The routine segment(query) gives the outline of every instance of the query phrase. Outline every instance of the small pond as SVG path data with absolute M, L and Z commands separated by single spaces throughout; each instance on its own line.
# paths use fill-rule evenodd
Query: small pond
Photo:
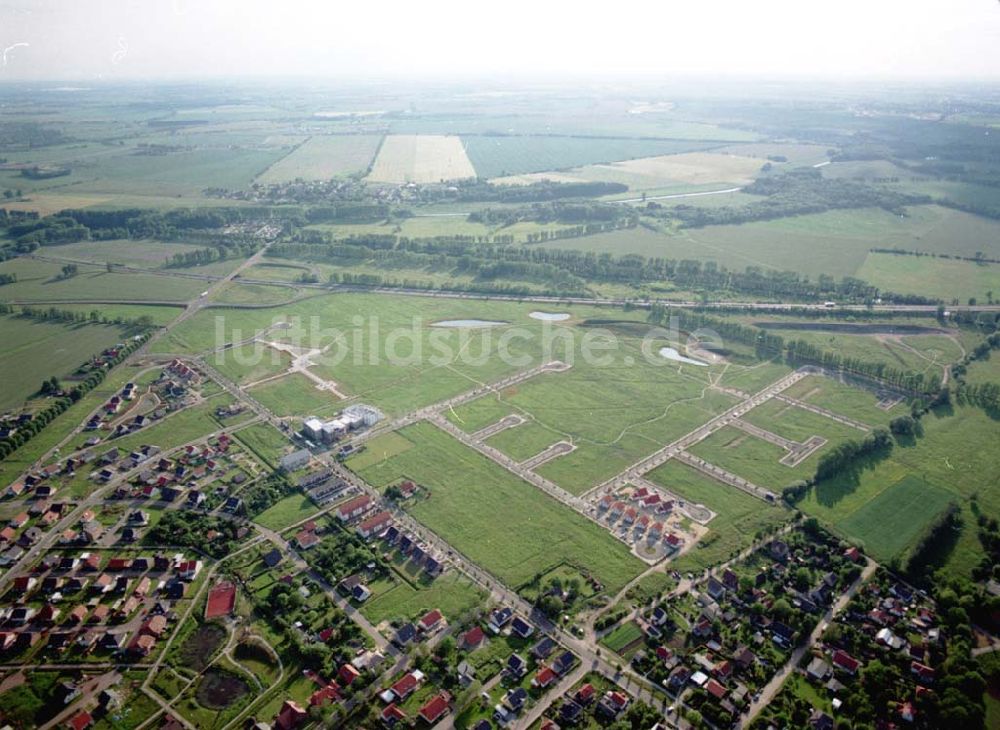
M 500 326 L 508 324 L 507 322 L 499 321 L 494 321 L 474 319 L 462 319 L 458 320 L 445 320 L 432 323 L 433 327 L 458 328 L 478 328 Z
M 659 350 L 659 354 L 663 357 L 675 361 L 687 364 L 689 364 L 708 367 L 707 363 L 701 361 L 686 357 L 680 354 L 679 351 L 672 347 L 663 347 Z
M 533 311 L 529 313 L 529 317 L 537 320 L 548 321 L 563 321 L 568 319 L 572 316 L 568 313 L 546 312 L 540 311 Z

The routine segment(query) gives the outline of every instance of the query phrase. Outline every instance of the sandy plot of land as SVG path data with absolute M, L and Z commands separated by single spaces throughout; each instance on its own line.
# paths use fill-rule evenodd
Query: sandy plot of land
M 288 182 L 300 178 L 304 180 L 324 180 L 352 173 L 366 171 L 377 148 L 380 137 L 376 135 L 327 135 L 311 137 L 271 166 L 255 180 L 263 184 Z
M 476 173 L 466 154 L 460 138 L 456 136 L 426 135 L 389 135 L 384 141 L 367 180 L 376 182 L 399 183 L 427 183 L 476 177 Z
M 753 180 L 763 164 L 762 159 L 728 154 L 695 152 L 642 158 L 607 164 L 588 165 L 563 172 L 547 172 L 498 178 L 493 181 L 500 184 L 528 184 L 542 180 L 565 182 L 576 181 L 602 181 L 623 183 L 633 190 L 650 189 L 678 183 L 696 185 L 712 183 L 745 184 Z
M 111 198 L 94 196 L 59 194 L 31 193 L 25 200 L 15 201 L 2 201 L 2 207 L 12 211 L 37 211 L 41 216 L 50 215 L 66 209 L 79 209 L 108 202 Z

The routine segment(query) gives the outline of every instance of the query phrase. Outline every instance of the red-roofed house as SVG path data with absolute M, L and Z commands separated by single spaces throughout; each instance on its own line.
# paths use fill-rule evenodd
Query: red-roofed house
M 338 678 L 344 686 L 348 686 L 356 679 L 360 676 L 360 672 L 352 665 L 346 662 L 340 669 L 338 673 Z
M 340 698 L 339 687 L 334 681 L 330 683 L 314 692 L 310 697 L 309 701 L 311 706 L 330 704 L 337 702 Z
M 392 515 L 387 511 L 382 511 L 371 517 L 365 520 L 357 526 L 357 531 L 362 538 L 367 539 L 380 534 L 392 523 Z
M 462 646 L 467 649 L 473 649 L 479 646 L 485 638 L 485 635 L 481 627 L 476 626 L 463 634 L 462 639 Z
M 714 679 L 709 679 L 704 688 L 708 692 L 717 699 L 722 699 L 726 694 L 726 688 Z
M 92 725 L 93 719 L 89 713 L 85 711 L 81 711 L 75 715 L 69 720 L 68 725 L 73 730 L 84 730 Z
M 547 666 L 543 665 L 536 674 L 531 683 L 533 687 L 544 688 L 548 687 L 558 676 L 554 670 Z
M 382 720 L 388 725 L 394 725 L 398 723 L 405 723 L 408 718 L 405 712 L 398 707 L 395 703 L 390 703 L 381 713 Z
M 400 702 L 404 700 L 417 689 L 419 682 L 416 675 L 411 672 L 405 675 L 389 688 L 392 693 Z
M 292 700 L 285 700 L 278 714 L 275 719 L 274 726 L 277 730 L 294 730 L 305 722 L 308 717 L 308 712 Z
M 849 674 L 854 675 L 861 663 L 842 650 L 836 650 L 833 654 L 831 660 L 834 666 L 841 669 Z
M 596 691 L 592 684 L 586 683 L 575 693 L 574 698 L 578 704 L 585 705 L 589 704 L 593 700 Z
M 900 705 L 898 709 L 900 718 L 901 719 L 906 722 L 914 722 L 916 715 L 916 710 L 910 702 L 905 702 Z
M 426 614 L 420 619 L 419 624 L 420 629 L 426 633 L 429 633 L 439 629 L 443 622 L 443 616 L 438 609 L 434 609 Z
M 933 682 L 935 678 L 935 670 L 928 666 L 914 660 L 911 664 L 911 673 L 917 677 L 922 682 Z
M 441 691 L 430 700 L 420 709 L 419 714 L 422 719 L 429 724 L 434 724 L 447 712 L 451 698 L 450 694 L 445 691 Z
M 338 507 L 337 516 L 344 523 L 361 516 L 371 507 L 372 501 L 368 495 L 362 495 L 344 503 Z
M 313 547 L 320 542 L 320 538 L 313 532 L 308 530 L 302 530 L 296 535 L 295 540 L 301 550 L 307 550 Z

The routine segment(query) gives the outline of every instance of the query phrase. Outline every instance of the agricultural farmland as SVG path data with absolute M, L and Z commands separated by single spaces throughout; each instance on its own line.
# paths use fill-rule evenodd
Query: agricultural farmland
M 586 165 L 694 151 L 715 146 L 717 142 L 642 139 L 591 139 L 570 137 L 494 136 L 463 136 L 462 141 L 479 178 L 492 178 L 580 167 Z
M 704 152 L 691 152 L 678 154 L 649 157 L 606 164 L 593 164 L 553 174 L 545 172 L 497 178 L 494 182 L 501 184 L 528 184 L 546 179 L 563 182 L 584 181 L 601 181 L 626 184 L 631 190 L 649 190 L 677 184 L 692 186 L 718 184 L 738 185 L 750 182 L 763 164 L 761 160 L 742 156 Z
M 464 179 L 475 177 L 476 172 L 468 158 L 460 138 L 453 136 L 431 135 L 390 135 L 385 138 L 367 179 L 373 182 L 394 183 L 422 183 Z
M 101 351 L 121 341 L 125 333 L 122 328 L 108 325 L 88 324 L 70 324 L 40 321 L 5 314 L 0 319 L 0 338 L 4 343 L 0 356 L 0 380 L 3 384 L 0 394 L 0 412 L 18 406 L 27 398 L 38 390 L 42 380 L 52 377 L 64 378 Z
M 296 146 L 290 153 L 273 164 L 255 180 L 261 184 L 283 183 L 297 180 L 323 180 L 355 173 L 363 173 L 368 169 L 382 138 L 374 135 L 316 135 Z

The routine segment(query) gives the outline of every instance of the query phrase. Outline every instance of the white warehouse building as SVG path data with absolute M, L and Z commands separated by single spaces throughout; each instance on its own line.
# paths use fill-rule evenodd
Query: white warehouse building
M 363 404 L 356 404 L 345 409 L 337 418 L 327 421 L 323 421 L 313 416 L 304 420 L 302 432 L 305 436 L 314 442 L 332 443 L 342 438 L 351 431 L 369 427 L 381 420 L 383 416 L 379 410 Z

